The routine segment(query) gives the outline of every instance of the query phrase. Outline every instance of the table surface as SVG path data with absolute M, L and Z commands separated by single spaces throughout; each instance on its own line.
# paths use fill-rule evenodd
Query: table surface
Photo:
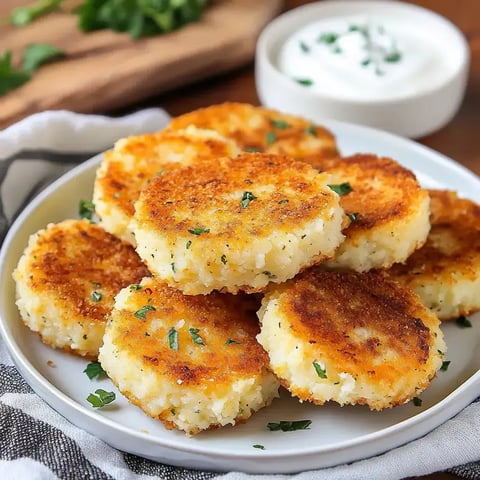
M 471 64 L 467 89 L 465 99 L 457 115 L 446 127 L 426 137 L 418 139 L 419 142 L 436 150 L 461 163 L 480 176 L 480 0 L 417 0 L 411 2 L 438 12 L 449 19 L 463 31 L 467 38 L 471 51 Z M 140 108 L 150 106 L 162 106 L 172 115 L 178 115 L 194 109 L 226 101 L 235 101 L 259 104 L 255 88 L 253 63 L 247 66 L 224 75 L 166 93 L 137 105 L 133 108 Z M 440 480 L 455 479 L 459 477 L 445 473 L 434 473 L 417 479 Z M 284 11 L 311 2 L 306 0 L 286 0 Z

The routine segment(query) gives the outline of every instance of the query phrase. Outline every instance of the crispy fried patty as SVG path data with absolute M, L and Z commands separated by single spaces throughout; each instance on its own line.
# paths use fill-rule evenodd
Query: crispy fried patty
M 195 434 L 203 430 L 245 421 L 256 411 L 269 404 L 277 395 L 279 384 L 267 367 L 268 356 L 254 338 L 259 331 L 258 322 L 249 304 L 245 305 L 243 296 L 216 294 L 201 296 L 185 296 L 179 291 L 168 287 L 158 279 L 151 278 L 143 281 L 140 286 L 126 287 L 118 296 L 107 327 L 99 358 L 104 369 L 125 396 L 149 415 L 162 421 L 167 428 L 183 430 L 188 434 Z
M 349 268 L 361 272 L 376 268 L 388 268 L 394 263 L 403 261 L 425 242 L 430 228 L 429 215 L 429 197 L 427 191 L 421 188 L 413 173 L 391 159 L 370 154 L 359 154 L 342 159 L 323 163 L 323 167 L 333 178 L 333 182 L 338 185 L 347 183 L 353 190 L 341 196 L 341 204 L 347 214 L 352 217 L 352 222 L 344 231 L 346 239 L 336 252 L 335 259 L 329 262 L 330 266 Z
M 172 169 L 155 179 L 144 189 L 136 206 L 134 229 L 138 252 L 153 272 L 172 286 L 188 294 L 204 294 L 216 289 L 235 293 L 239 290 L 258 291 L 271 282 L 281 282 L 292 277 L 302 269 L 332 256 L 343 237 L 341 233 L 344 217 L 337 194 L 327 187 L 328 177 L 307 164 L 278 155 L 245 153 L 233 159 L 220 159 L 215 163 L 202 161 L 194 166 Z
M 414 289 L 422 299 L 427 307 L 431 309 L 443 320 L 455 319 L 461 315 L 467 315 L 480 309 L 480 206 L 471 200 L 459 198 L 456 193 L 450 191 L 430 190 L 431 206 L 431 231 L 424 246 L 412 254 L 404 264 L 396 264 L 388 272 L 396 279 Z
M 96 357 L 101 344 L 105 326 L 105 316 L 109 314 L 114 302 L 114 296 L 126 285 L 137 282 L 149 273 L 132 247 L 108 233 L 104 229 L 85 220 L 66 220 L 58 224 L 51 224 L 30 237 L 29 243 L 13 274 L 17 291 L 17 304 L 24 322 L 30 329 L 40 334 L 44 343 L 56 348 L 60 348 L 83 356 Z
M 196 110 L 173 119 L 167 128 L 174 129 L 182 129 L 190 125 L 215 130 L 227 137 L 233 139 L 246 151 L 264 152 L 287 155 L 296 159 L 303 160 L 316 166 L 320 160 L 339 156 L 334 136 L 327 129 L 313 124 L 307 120 L 299 117 L 283 114 L 277 111 L 242 103 L 224 103 Z
M 198 129 L 192 126 L 184 130 L 174 131 L 167 131 L 130 137 L 120 140 L 116 143 L 113 150 L 105 152 L 102 162 L 96 174 L 93 198 L 97 212 L 106 230 L 135 246 L 135 238 L 130 230 L 129 225 L 134 213 L 134 204 L 146 184 L 155 176 L 163 174 L 170 165 L 179 164 L 188 165 L 202 159 L 213 159 L 226 156 L 236 156 L 241 152 L 233 140 L 226 139 L 215 131 Z
M 378 410 L 404 403 L 426 388 L 442 363 L 442 353 L 445 348 L 437 317 L 426 308 L 414 292 L 375 272 L 368 273 L 323 271 L 318 267 L 313 267 L 283 285 L 269 287 L 260 310 L 261 332 L 257 338 L 269 354 L 271 367 L 285 387 L 295 396 L 319 404 L 332 400 L 342 404 L 366 404 L 372 409 Z

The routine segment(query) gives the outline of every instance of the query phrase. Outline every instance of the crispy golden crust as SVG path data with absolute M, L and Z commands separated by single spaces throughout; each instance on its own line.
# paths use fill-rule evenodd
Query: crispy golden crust
M 284 114 L 273 110 L 240 103 L 225 103 L 196 110 L 173 119 L 168 128 L 176 130 L 192 125 L 202 128 L 212 128 L 227 137 L 232 138 L 245 150 L 289 155 L 294 158 L 316 165 L 323 159 L 337 157 L 338 153 L 334 137 L 329 131 L 322 127 L 314 125 L 305 119 Z
M 480 302 L 477 298 L 478 294 L 473 291 L 471 301 L 461 305 L 462 297 L 469 297 L 468 285 L 474 286 L 480 280 L 480 206 L 471 200 L 459 198 L 456 193 L 451 191 L 429 190 L 431 201 L 431 230 L 425 245 L 410 256 L 404 264 L 396 264 L 389 270 L 390 274 L 402 282 L 419 291 L 420 296 L 425 297 L 422 293 L 429 286 L 438 293 L 445 291 L 444 297 L 448 303 L 447 290 L 451 294 L 457 290 L 459 295 L 452 295 L 458 298 L 459 305 L 442 305 L 438 300 L 425 298 L 427 305 L 437 311 L 441 319 L 453 319 L 460 315 L 467 315 L 480 309 Z
M 114 303 L 114 296 L 125 286 L 139 281 L 150 274 L 132 247 L 120 241 L 97 225 L 92 224 L 86 220 L 67 220 L 56 225 L 52 224 L 39 234 L 35 246 L 29 251 L 29 288 L 40 295 L 52 295 L 63 312 L 66 319 L 83 317 L 90 322 L 104 322 Z M 101 294 L 101 299 L 97 302 L 91 297 L 94 291 Z

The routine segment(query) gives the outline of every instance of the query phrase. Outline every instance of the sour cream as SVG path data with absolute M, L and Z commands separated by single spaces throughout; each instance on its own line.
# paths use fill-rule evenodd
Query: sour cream
M 414 19 L 408 24 L 403 20 L 384 16 L 355 14 L 356 15 L 325 18 L 306 25 L 295 32 L 282 44 L 278 52 L 277 68 L 286 75 L 304 87 L 313 91 L 351 100 L 378 100 L 409 96 L 433 89 L 443 80 L 450 70 L 454 74 L 456 65 L 447 45 L 428 31 L 422 30 L 421 25 L 416 25 Z

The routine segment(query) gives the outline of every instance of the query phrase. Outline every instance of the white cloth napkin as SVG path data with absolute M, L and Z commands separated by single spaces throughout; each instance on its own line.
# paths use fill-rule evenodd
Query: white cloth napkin
M 0 479 L 30 480 L 77 479 L 106 479 L 142 480 L 169 479 L 266 480 L 270 479 L 323 480 L 385 480 L 392 480 L 421 475 L 447 469 L 467 479 L 480 479 L 480 463 L 471 463 L 480 461 L 480 401 L 473 402 L 459 414 L 422 438 L 378 456 L 346 465 L 293 475 L 256 476 L 235 472 L 220 474 L 183 469 L 158 463 L 118 451 L 98 439 L 74 426 L 44 403 L 23 380 L 13 365 L 4 344 L 0 338 Z M 110 147 L 117 138 L 161 129 L 168 121 L 168 115 L 160 109 L 149 109 L 118 119 L 60 111 L 36 114 L 0 132 L 0 157 L 1 207 L 3 202 L 3 223 L 6 227 L 29 198 L 58 175 L 95 153 Z

